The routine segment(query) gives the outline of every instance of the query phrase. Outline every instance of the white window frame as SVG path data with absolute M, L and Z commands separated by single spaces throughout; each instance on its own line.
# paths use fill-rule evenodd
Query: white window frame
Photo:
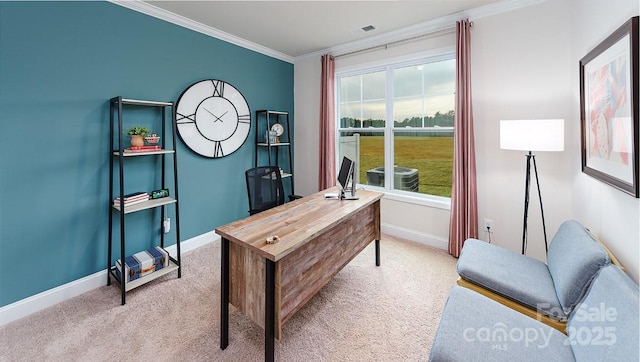
M 335 154 L 339 156 L 339 141 L 340 133 L 344 131 L 358 132 L 363 128 L 340 128 L 340 116 L 339 112 L 340 96 L 340 86 L 339 82 L 341 78 L 382 71 L 386 72 L 386 81 L 385 98 L 386 102 L 385 127 L 367 128 L 368 131 L 384 132 L 385 146 L 384 151 L 385 165 L 393 164 L 394 150 L 394 135 L 396 131 L 407 131 L 403 128 L 395 129 L 393 119 L 393 97 L 388 95 L 393 95 L 393 69 L 415 65 L 455 59 L 455 51 L 451 49 L 441 49 L 432 52 L 416 54 L 398 59 L 389 59 L 372 64 L 368 64 L 360 66 L 352 66 L 347 69 L 336 71 L 334 80 L 335 98 L 335 118 L 336 122 L 335 131 L 336 146 Z M 389 180 L 391 188 L 368 185 L 359 183 L 357 187 L 384 192 L 387 199 L 421 205 L 444 209 L 450 209 L 451 199 L 447 197 L 393 189 L 394 169 L 390 167 L 385 167 L 385 184 Z M 340 160 L 336 156 L 336 171 L 339 166 Z M 415 130 L 430 130 L 434 127 L 425 127 Z

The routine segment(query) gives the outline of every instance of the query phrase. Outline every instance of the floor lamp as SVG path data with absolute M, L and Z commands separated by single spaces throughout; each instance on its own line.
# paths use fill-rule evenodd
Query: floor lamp
M 533 162 L 533 168 L 536 181 L 540 205 L 545 246 L 545 251 L 548 251 L 547 239 L 545 221 L 535 156 L 532 151 L 564 151 L 564 119 L 544 119 L 540 120 L 500 120 L 500 149 L 528 151 L 526 155 L 526 169 L 525 188 L 524 211 L 522 245 L 522 254 L 526 254 L 527 240 L 527 224 L 529 201 L 531 174 L 531 162 Z

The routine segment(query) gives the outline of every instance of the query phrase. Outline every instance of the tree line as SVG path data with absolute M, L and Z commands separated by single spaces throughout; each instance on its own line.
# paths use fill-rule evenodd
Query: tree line
M 411 127 L 454 127 L 454 110 L 451 110 L 445 113 L 436 112 L 433 116 L 405 118 L 402 122 L 394 121 L 394 127 L 398 128 Z M 343 117 L 341 120 L 341 127 L 346 128 L 367 128 L 372 127 L 381 128 L 385 127 L 385 121 L 380 119 L 368 119 L 362 120 L 349 117 Z

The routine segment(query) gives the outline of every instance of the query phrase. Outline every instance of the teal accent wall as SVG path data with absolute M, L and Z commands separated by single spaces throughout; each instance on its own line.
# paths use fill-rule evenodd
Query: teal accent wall
M 106 269 L 107 265 L 109 165 L 109 99 L 120 95 L 127 98 L 166 101 L 175 101 L 189 85 L 203 79 L 221 79 L 235 86 L 247 98 L 254 121 L 256 109 L 272 109 L 293 112 L 293 65 L 107 2 L 0 2 L 0 307 Z M 237 152 L 221 159 L 204 158 L 190 151 L 178 138 L 177 145 L 182 241 L 191 238 L 248 215 L 244 171 L 253 165 L 255 123 L 247 141 Z M 127 254 L 139 251 L 134 249 L 149 243 L 150 229 L 159 225 L 147 226 L 138 231 L 127 222 L 127 240 L 137 237 L 144 241 L 133 244 Z M 135 170 L 142 187 L 152 187 L 152 175 Z M 131 215 L 131 223 L 148 224 L 147 211 Z M 151 166 L 145 161 L 140 161 L 141 166 Z M 174 234 L 167 238 L 173 244 Z

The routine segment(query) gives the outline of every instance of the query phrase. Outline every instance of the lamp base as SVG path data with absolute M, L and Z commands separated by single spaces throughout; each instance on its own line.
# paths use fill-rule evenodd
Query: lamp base
M 526 166 L 525 194 L 524 207 L 523 231 L 522 240 L 522 255 L 526 254 L 527 244 L 527 226 L 529 201 L 531 174 L 531 161 L 533 161 L 533 165 L 536 182 L 540 205 L 542 222 L 545 245 L 545 252 L 548 252 L 548 247 L 544 214 L 541 194 L 535 157 L 530 150 L 527 155 Z

